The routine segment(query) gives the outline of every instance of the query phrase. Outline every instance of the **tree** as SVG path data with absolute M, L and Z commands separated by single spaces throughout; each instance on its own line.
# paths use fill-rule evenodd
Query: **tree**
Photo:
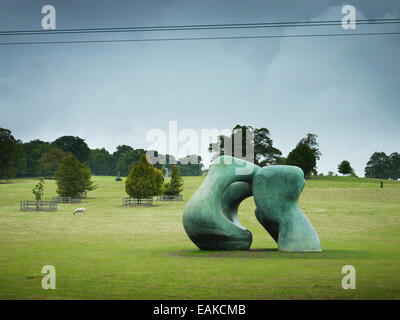
M 15 163 L 17 159 L 17 142 L 11 133 L 9 129 L 0 128 L 0 179 L 7 179 L 12 178 L 15 174 Z
M 142 154 L 140 158 L 139 162 L 133 166 L 125 182 L 125 188 L 126 192 L 130 197 L 135 198 L 145 198 L 161 194 L 163 181 L 162 174 L 161 170 L 157 169 L 147 161 L 146 154 Z
M 400 178 L 400 154 L 396 152 L 393 152 L 388 158 L 389 174 L 389 178 L 396 180 Z
M 15 164 L 16 174 L 17 177 L 23 176 L 27 175 L 27 160 L 26 155 L 23 148 L 23 144 L 21 140 L 17 140 L 17 159 Z
M 118 145 L 115 152 L 112 155 L 112 168 L 114 171 L 118 171 L 117 166 L 117 164 L 120 158 L 123 157 L 130 152 L 134 150 L 133 148 L 127 145 Z M 128 170 L 128 173 L 124 175 L 126 176 L 129 172 Z M 112 172 L 115 173 L 117 172 Z
M 84 191 L 90 191 L 96 189 L 97 187 L 91 179 L 91 175 L 90 170 L 86 163 L 80 163 L 74 155 L 67 155 L 61 162 L 56 173 L 56 182 L 58 187 L 57 192 L 60 196 L 67 197 L 75 197 L 80 193 Z
M 353 170 L 351 166 L 349 161 L 345 160 L 343 160 L 338 166 L 338 172 L 344 174 L 342 175 L 350 174 L 354 171 Z
M 248 154 L 249 147 L 254 149 L 254 162 L 256 165 L 263 166 L 277 164 L 282 154 L 280 150 L 273 147 L 273 142 L 270 136 L 269 130 L 265 128 L 254 128 L 250 126 L 243 126 L 238 124 L 233 129 L 230 137 L 224 136 L 219 136 L 217 143 L 211 143 L 209 146 L 209 152 L 215 152 L 214 158 L 224 155 L 228 151 L 224 143 L 232 144 L 230 147 L 231 151 L 229 155 L 244 158 Z M 240 139 L 241 134 L 241 155 L 238 149 L 235 153 L 235 144 L 240 143 L 240 140 L 235 142 L 235 139 Z M 254 139 L 248 147 L 247 144 L 247 138 L 247 134 L 250 134 Z
M 316 160 L 320 160 L 321 155 L 322 155 L 320 151 L 319 150 L 319 145 L 316 139 L 317 139 L 317 135 L 312 133 L 308 133 L 307 136 L 300 141 L 299 144 L 304 144 L 308 146 L 314 153 L 316 158 Z
M 367 163 L 366 167 L 365 168 L 365 175 L 366 177 L 377 178 L 385 179 L 389 178 L 389 171 L 390 171 L 388 158 L 386 154 L 383 152 L 374 152 Z
M 175 165 L 171 165 L 171 172 L 172 170 L 171 177 L 171 181 L 167 182 L 164 186 L 164 194 L 167 195 L 179 195 L 180 193 L 183 189 L 183 179 L 180 174 L 179 171 L 178 167 Z
M 42 175 L 42 169 L 39 161 L 43 155 L 51 150 L 51 145 L 47 142 L 42 141 L 38 139 L 26 143 L 22 143 L 19 148 L 18 154 L 25 158 L 26 163 L 25 170 L 19 172 L 18 176 L 23 176 L 36 177 Z
M 39 182 L 32 190 L 32 192 L 35 196 L 36 201 L 40 201 L 41 200 L 44 193 L 44 180 L 41 178 Z
M 305 176 L 309 176 L 312 172 L 316 165 L 316 157 L 315 153 L 309 146 L 305 144 L 299 143 L 289 154 L 286 160 L 286 165 L 292 165 L 300 167 L 303 171 Z
M 88 164 L 91 171 L 97 175 L 112 175 L 115 171 L 113 167 L 113 158 L 111 154 L 104 148 L 100 148 L 102 149 L 98 149 L 90 150 L 90 156 L 89 154 Z
M 39 161 L 42 171 L 42 172 L 45 177 L 49 177 L 54 176 L 60 163 L 67 155 L 71 155 L 71 153 L 62 151 L 61 149 L 54 147 L 51 150 L 43 154 Z
M 129 173 L 133 165 L 139 162 L 140 157 L 147 152 L 143 149 L 132 149 L 132 151 L 130 151 L 125 154 L 121 155 L 117 163 L 117 168 L 116 166 L 117 171 L 119 171 L 122 176 L 127 176 Z
M 62 136 L 57 139 L 53 142 L 53 146 L 55 146 L 66 152 L 69 152 L 75 155 L 80 162 L 85 162 L 89 159 L 90 150 L 84 139 L 80 138 L 81 137 L 66 136 Z
M 383 152 L 375 152 L 370 158 L 365 168 L 365 176 L 368 177 L 384 179 L 392 179 L 396 180 L 400 178 L 400 154 L 396 152 L 393 153 L 388 156 Z

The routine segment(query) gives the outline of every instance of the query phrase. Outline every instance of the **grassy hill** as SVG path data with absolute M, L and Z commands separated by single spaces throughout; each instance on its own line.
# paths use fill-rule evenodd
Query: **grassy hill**
M 184 177 L 183 202 L 156 202 L 153 207 L 123 208 L 120 201 L 126 196 L 123 182 L 116 182 L 113 177 L 94 177 L 100 188 L 89 193 L 89 197 L 81 204 L 59 204 L 57 212 L 19 212 L 19 200 L 35 200 L 31 191 L 38 179 L 15 179 L 7 183 L 0 183 L 0 299 L 400 299 L 400 181 L 386 181 L 383 190 L 379 184 L 380 180 L 345 177 L 319 177 L 308 180 L 299 203 L 320 235 L 323 253 L 283 253 L 276 250 L 277 245 L 255 219 L 253 198 L 245 200 L 240 207 L 239 220 L 253 233 L 253 243 L 250 251 L 202 252 L 188 239 L 181 223 L 182 212 L 186 202 L 202 182 L 205 177 Z M 357 273 L 357 290 L 343 290 L 341 268 L 347 264 L 354 265 Z M 52 265 L 56 268 L 57 278 L 56 290 L 43 290 L 41 286 L 43 265 Z M 44 201 L 56 195 L 55 180 L 46 180 Z M 76 207 L 86 207 L 86 215 L 72 216 Z

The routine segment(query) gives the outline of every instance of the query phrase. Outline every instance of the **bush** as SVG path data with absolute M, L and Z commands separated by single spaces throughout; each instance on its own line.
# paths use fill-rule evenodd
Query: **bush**
M 180 193 L 183 189 L 183 179 L 180 174 L 178 169 L 176 165 L 171 165 L 171 171 L 172 169 L 171 177 L 171 181 L 166 183 L 164 186 L 164 192 L 162 192 L 166 195 L 179 195 Z
M 91 172 L 86 163 L 80 163 L 74 155 L 69 155 L 64 158 L 61 162 L 56 173 L 56 182 L 58 187 L 57 192 L 59 196 L 66 197 L 76 197 L 80 193 L 84 191 L 91 191 L 97 188 L 91 179 Z
M 351 177 L 358 177 L 355 172 L 354 169 L 350 174 Z
M 41 200 L 44 193 L 44 181 L 42 177 L 39 182 L 32 191 L 32 192 L 35 196 L 36 201 L 40 201 Z
M 163 179 L 161 170 L 157 169 L 147 161 L 146 154 L 142 154 L 140 158 L 139 162 L 133 166 L 125 182 L 125 188 L 126 192 L 130 197 L 135 198 L 145 198 L 162 194 L 162 189 Z

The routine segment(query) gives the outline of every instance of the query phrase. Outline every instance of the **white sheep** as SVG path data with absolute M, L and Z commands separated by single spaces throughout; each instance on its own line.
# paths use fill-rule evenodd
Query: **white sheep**
M 85 208 L 77 208 L 74 212 L 73 214 L 75 215 L 79 213 L 82 213 L 87 214 L 85 212 Z

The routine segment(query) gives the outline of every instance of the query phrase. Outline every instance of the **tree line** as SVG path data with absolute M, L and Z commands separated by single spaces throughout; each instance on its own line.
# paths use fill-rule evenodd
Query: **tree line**
M 121 176 L 128 176 L 133 165 L 138 163 L 141 156 L 147 152 L 145 149 L 135 149 L 127 145 L 119 145 L 114 153 L 110 154 L 105 148 L 97 149 L 90 149 L 83 138 L 68 136 L 61 137 L 51 142 L 36 140 L 24 143 L 20 140 L 14 139 L 10 130 L 0 128 L 0 178 L 23 177 L 34 177 L 38 176 L 53 177 L 61 160 L 71 154 L 75 155 L 79 162 L 86 163 L 93 174 L 98 175 L 115 175 L 119 172 Z M 281 151 L 273 146 L 273 141 L 270 136 L 270 131 L 266 128 L 256 128 L 238 124 L 233 128 L 230 136 L 219 136 L 217 142 L 209 144 L 209 151 L 213 153 L 214 158 L 225 154 L 226 150 L 231 154 L 246 159 L 246 143 L 250 143 L 245 135 L 251 134 L 254 139 L 250 139 L 251 146 L 254 151 L 254 163 L 260 166 L 273 165 L 292 165 L 300 167 L 306 176 L 317 175 L 317 162 L 322 156 L 316 134 L 309 133 L 296 144 L 285 158 Z M 400 155 L 396 151 L 388 156 L 383 152 L 375 152 L 370 158 L 365 168 L 365 176 L 383 179 L 400 179 Z M 201 175 L 203 166 L 201 157 L 196 155 L 190 155 L 177 161 L 172 155 L 160 155 L 166 158 L 166 164 L 157 163 L 153 165 L 164 174 L 171 171 L 171 163 L 175 163 L 182 176 L 196 176 Z M 338 171 L 343 174 L 354 174 L 349 162 L 345 160 L 338 165 Z M 187 163 L 188 158 L 197 157 L 198 164 Z M 235 151 L 235 146 L 240 148 L 238 156 Z M 160 156 L 156 151 L 155 156 Z
M 37 139 L 25 143 L 12 137 L 11 130 L 0 128 L 0 178 L 23 177 L 35 177 L 39 176 L 50 177 L 54 177 L 58 167 L 62 160 L 69 155 L 74 155 L 79 162 L 87 164 L 91 172 L 96 175 L 109 175 L 114 176 L 120 173 L 120 175 L 126 177 L 129 173 L 133 165 L 139 162 L 141 155 L 146 154 L 147 150 L 143 149 L 135 149 L 127 145 L 121 145 L 117 146 L 116 151 L 111 154 L 104 148 L 90 149 L 83 138 L 71 136 L 62 136 L 51 142 L 47 142 Z M 155 164 L 155 167 L 164 173 L 171 172 L 170 163 L 175 163 L 183 176 L 196 176 L 202 174 L 202 160 L 200 156 L 194 155 L 198 160 L 197 164 L 190 163 L 183 165 L 186 159 L 180 159 L 177 161 L 170 155 L 165 155 L 168 160 L 166 164 Z

